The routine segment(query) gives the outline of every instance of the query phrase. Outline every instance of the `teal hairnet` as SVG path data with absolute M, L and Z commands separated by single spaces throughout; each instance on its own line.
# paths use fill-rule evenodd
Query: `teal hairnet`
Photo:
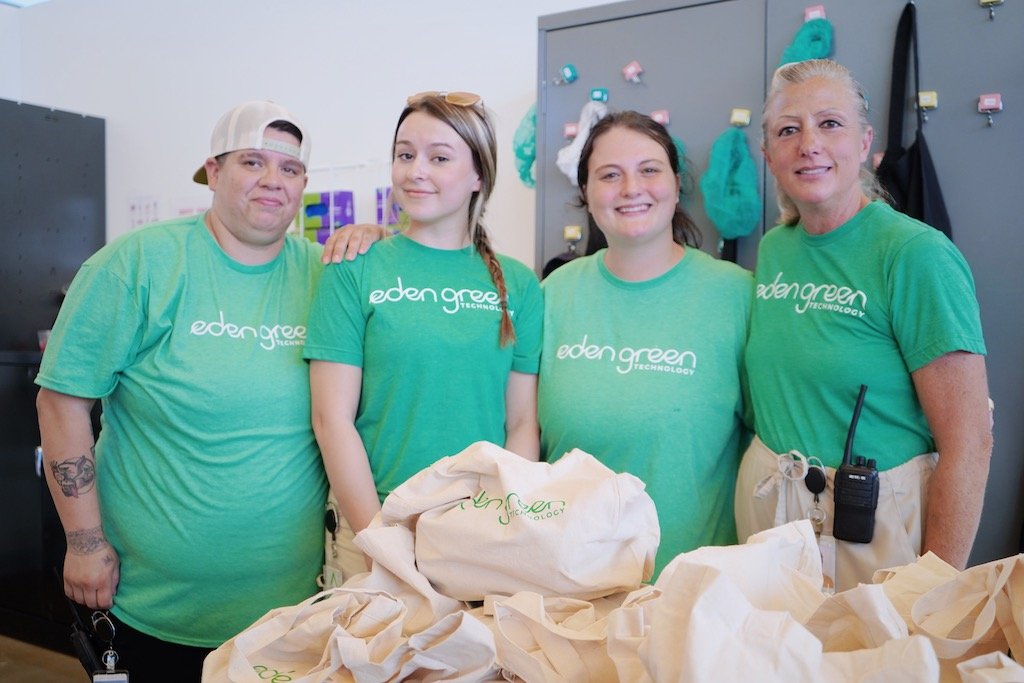
M 757 184 L 758 180 L 756 165 L 749 152 L 745 133 L 742 128 L 730 127 L 719 136 L 713 144 L 710 154 L 708 168 L 700 180 L 700 188 L 704 198 L 705 211 L 723 239 L 732 239 L 750 234 L 761 220 L 762 206 Z
M 529 109 L 521 121 L 514 135 L 513 144 L 516 165 L 521 181 L 529 188 L 534 188 L 536 183 L 533 172 L 536 155 L 536 106 L 534 103 Z
M 670 136 L 677 151 L 679 162 L 679 167 L 676 172 L 681 176 L 685 175 L 685 146 L 681 139 L 675 136 Z
M 833 39 L 833 27 L 830 21 L 824 18 L 817 18 L 804 22 L 795 35 L 792 42 L 784 49 L 779 65 L 813 59 L 825 58 L 831 55 Z

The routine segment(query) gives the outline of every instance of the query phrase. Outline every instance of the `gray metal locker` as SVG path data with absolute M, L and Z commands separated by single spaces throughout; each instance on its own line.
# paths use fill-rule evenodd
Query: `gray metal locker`
M 996 407 L 995 446 L 981 526 L 972 557 L 973 564 L 1019 552 L 1024 474 L 1024 340 L 1024 270 L 1018 263 L 1024 251 L 1024 187 L 1017 169 L 1024 152 L 1024 5 L 1009 2 L 995 8 L 994 18 L 975 0 L 920 0 L 917 14 L 923 90 L 937 91 L 939 108 L 929 113 L 925 129 L 953 225 L 954 240 L 973 267 L 988 349 L 989 384 Z M 695 182 L 703 171 L 712 142 L 725 129 L 731 107 L 752 109 L 748 139 L 761 173 L 764 220 L 753 236 L 739 240 L 738 263 L 753 268 L 759 234 L 777 218 L 773 184 L 760 156 L 760 111 L 767 82 L 799 27 L 810 0 L 722 0 L 715 2 L 675 0 L 636 0 L 541 17 L 539 23 L 537 158 L 537 266 L 566 249 L 561 228 L 567 224 L 587 225 L 583 211 L 572 206 L 576 190 L 554 164 L 557 150 L 569 143 L 562 135 L 563 123 L 575 120 L 592 87 L 608 87 L 610 109 L 670 110 L 670 132 L 685 143 Z M 836 0 L 822 3 L 834 28 L 833 57 L 849 67 L 868 91 L 875 137 L 874 151 L 884 150 L 894 32 L 904 0 Z M 714 253 L 718 239 L 705 214 L 696 186 L 687 205 L 705 235 L 703 248 Z M 979 95 L 1001 92 L 1005 110 L 993 116 L 993 126 L 976 110 Z M 627 82 L 620 76 L 622 67 L 635 58 L 645 67 L 641 85 Z M 574 84 L 555 84 L 561 65 L 574 63 L 580 76 Z M 912 141 L 909 125 L 904 140 Z

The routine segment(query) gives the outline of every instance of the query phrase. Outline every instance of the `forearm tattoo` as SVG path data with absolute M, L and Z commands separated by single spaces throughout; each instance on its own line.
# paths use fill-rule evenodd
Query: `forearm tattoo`
M 109 545 L 107 540 L 104 535 L 101 527 L 93 527 L 95 528 L 72 531 L 66 534 L 67 544 L 68 549 L 71 553 L 81 555 L 91 554 Z
M 94 449 L 90 449 L 90 454 L 70 458 L 59 462 L 55 460 L 50 462 L 50 467 L 55 481 L 59 486 L 64 496 L 77 498 L 82 494 L 89 492 L 94 488 L 96 479 L 95 464 L 95 454 Z

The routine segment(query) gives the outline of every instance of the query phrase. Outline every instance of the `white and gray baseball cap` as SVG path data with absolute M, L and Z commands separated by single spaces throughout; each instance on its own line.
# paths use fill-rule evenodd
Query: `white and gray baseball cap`
M 310 138 L 301 122 L 282 106 L 270 101 L 252 101 L 238 105 L 223 115 L 217 123 L 212 133 L 210 157 L 215 157 L 229 152 L 246 149 L 263 149 L 282 153 L 297 159 L 307 168 L 310 151 Z M 264 133 L 269 124 L 276 121 L 284 121 L 295 126 L 301 132 L 301 140 L 298 147 L 278 140 L 265 137 Z M 201 184 L 208 184 L 205 163 L 194 173 L 193 180 Z

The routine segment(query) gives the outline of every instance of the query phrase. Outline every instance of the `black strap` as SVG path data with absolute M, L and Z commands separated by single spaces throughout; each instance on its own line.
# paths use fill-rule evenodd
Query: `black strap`
M 97 651 L 97 644 L 93 639 L 93 632 L 82 618 L 76 605 L 64 592 L 63 580 L 58 570 L 55 566 L 53 570 L 57 581 L 57 587 L 66 600 L 73 619 L 71 626 L 70 639 L 74 652 L 87 674 L 91 675 L 104 670 L 100 655 Z
M 908 64 L 912 49 L 913 65 L 913 83 L 915 103 L 919 84 L 919 71 L 916 28 L 916 7 L 913 1 L 907 3 L 898 22 L 894 47 L 886 150 L 898 150 L 902 148 L 902 138 L 905 115 Z M 923 112 L 916 106 L 917 127 L 919 131 L 923 124 Z

